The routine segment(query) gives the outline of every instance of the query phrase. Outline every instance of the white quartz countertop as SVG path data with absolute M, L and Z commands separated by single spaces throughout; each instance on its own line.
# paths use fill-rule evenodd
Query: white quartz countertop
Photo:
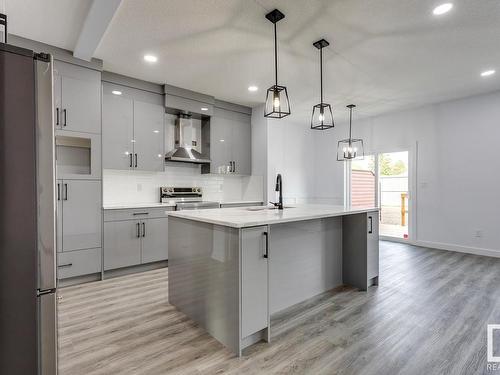
M 379 210 L 375 207 L 359 208 L 345 208 L 344 206 L 324 205 L 297 205 L 285 206 L 284 210 L 270 209 L 266 207 L 259 206 L 253 207 L 231 208 L 200 210 L 179 211 L 168 213 L 169 216 L 177 217 L 187 219 L 214 224 L 236 228 L 250 227 L 255 226 L 308 220 L 348 215 Z
M 129 203 L 107 204 L 103 204 L 103 209 L 107 210 L 116 209 L 127 209 L 144 208 L 167 207 L 173 207 L 177 204 L 175 202 L 163 203 L 154 202 L 150 203 Z M 242 200 L 240 201 L 218 201 L 219 204 L 235 205 L 240 204 L 253 204 L 258 205 L 264 202 L 260 200 L 254 200 L 250 201 L 246 200 Z

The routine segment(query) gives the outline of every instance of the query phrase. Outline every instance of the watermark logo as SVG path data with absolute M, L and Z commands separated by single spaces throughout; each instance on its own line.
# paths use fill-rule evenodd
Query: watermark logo
M 495 336 L 494 331 L 500 331 L 500 324 L 488 324 L 487 327 L 487 371 L 495 371 L 500 370 L 500 356 L 495 355 Z M 496 347 L 500 347 L 500 343 L 498 343 Z M 499 335 L 497 335 L 497 340 L 499 339 Z
M 500 324 L 488 324 L 487 327 L 487 361 L 490 362 L 500 363 L 500 356 L 495 356 L 494 353 L 494 331 L 496 330 L 500 330 Z

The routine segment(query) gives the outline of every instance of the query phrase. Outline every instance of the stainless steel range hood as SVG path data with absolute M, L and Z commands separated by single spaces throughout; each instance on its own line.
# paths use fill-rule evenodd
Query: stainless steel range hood
M 165 161 L 171 161 L 186 162 L 198 164 L 209 164 L 210 160 L 206 158 L 198 151 L 200 146 L 200 141 L 197 139 L 195 130 L 192 123 L 191 117 L 188 115 L 180 114 L 175 123 L 175 148 L 165 155 Z

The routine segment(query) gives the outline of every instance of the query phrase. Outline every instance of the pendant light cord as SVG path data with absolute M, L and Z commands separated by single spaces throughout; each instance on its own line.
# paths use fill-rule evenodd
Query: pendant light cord
M 275 84 L 277 87 L 278 83 L 278 70 L 277 63 L 278 65 L 277 56 L 277 27 L 275 22 L 274 24 L 274 35 L 275 53 Z
M 321 106 L 323 103 L 323 54 L 322 52 L 323 48 L 320 48 L 320 100 Z
M 350 121 L 349 136 L 349 141 L 353 140 L 352 139 L 352 106 L 350 109 Z

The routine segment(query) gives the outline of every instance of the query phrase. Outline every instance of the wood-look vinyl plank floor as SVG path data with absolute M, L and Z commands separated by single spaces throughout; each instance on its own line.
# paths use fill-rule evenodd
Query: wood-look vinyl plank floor
M 168 269 L 162 269 L 60 289 L 58 293 L 59 347 L 59 369 L 61 375 L 168 374 L 340 374 L 372 375 L 411 374 L 495 374 L 486 365 L 486 325 L 500 322 L 500 259 L 421 248 L 397 243 L 381 242 L 379 286 L 362 293 L 350 287 L 341 287 L 305 301 L 272 317 L 272 343 L 259 343 L 247 349 L 242 358 L 238 358 L 185 316 L 168 303 Z

